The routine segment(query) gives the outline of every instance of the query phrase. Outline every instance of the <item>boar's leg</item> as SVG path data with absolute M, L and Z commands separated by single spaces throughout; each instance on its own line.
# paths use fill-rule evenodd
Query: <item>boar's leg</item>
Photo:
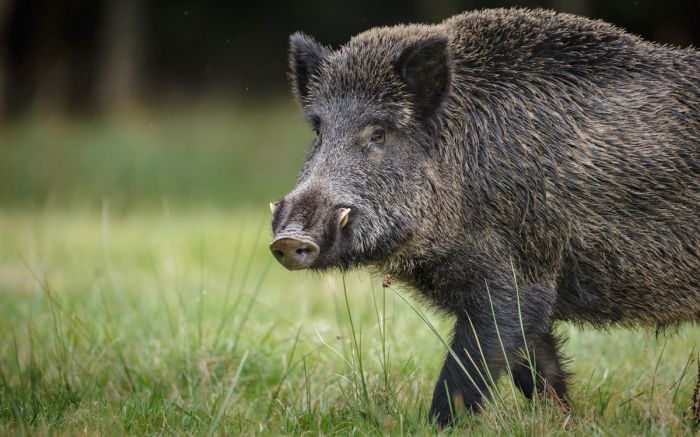
M 513 378 L 515 383 L 527 398 L 531 399 L 535 388 L 539 393 L 546 392 L 554 395 L 563 407 L 566 406 L 566 395 L 567 391 L 566 380 L 569 375 L 567 371 L 563 368 L 561 356 L 559 350 L 559 339 L 550 331 L 528 339 L 527 348 L 530 356 L 527 360 L 522 357 L 513 366 Z
M 452 422 L 457 408 L 465 407 L 475 409 L 484 395 L 488 392 L 488 377 L 485 373 L 478 342 L 467 318 L 458 318 L 454 327 L 451 344 L 434 390 L 430 413 L 430 418 L 440 426 L 446 426 Z
M 517 301 L 512 298 L 514 292 L 507 288 L 496 289 L 492 287 L 490 292 L 492 301 L 479 304 L 477 309 L 471 309 L 457 317 L 449 350 L 434 390 L 429 416 L 440 426 L 450 425 L 461 409 L 474 410 L 478 408 L 484 396 L 489 396 L 492 384 L 504 370 L 522 358 L 518 351 L 523 350 L 523 338 L 538 338 L 549 331 L 550 299 L 554 294 L 543 287 L 530 288 L 521 296 L 536 297 L 531 302 L 523 301 L 521 310 L 522 324 L 525 331 L 524 336 L 521 328 Z

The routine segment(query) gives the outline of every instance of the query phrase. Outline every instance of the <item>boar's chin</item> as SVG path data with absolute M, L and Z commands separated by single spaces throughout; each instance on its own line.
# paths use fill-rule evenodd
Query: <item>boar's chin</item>
M 369 263 L 369 260 L 365 260 L 360 256 L 348 253 L 344 253 L 342 254 L 335 254 L 332 256 L 324 257 L 320 259 L 310 267 L 312 271 L 323 272 L 333 270 L 337 270 L 344 272 L 361 267 Z
M 321 257 L 310 267 L 312 271 L 322 272 L 332 270 L 337 270 L 344 272 L 373 264 L 380 260 L 387 255 L 383 254 L 365 253 L 352 248 L 348 246 L 337 248 L 334 252 Z

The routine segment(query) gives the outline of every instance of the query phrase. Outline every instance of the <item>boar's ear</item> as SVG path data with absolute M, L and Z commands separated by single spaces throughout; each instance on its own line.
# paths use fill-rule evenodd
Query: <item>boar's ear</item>
M 290 71 L 289 75 L 295 95 L 301 101 L 307 96 L 309 80 L 314 73 L 325 56 L 331 52 L 328 48 L 320 44 L 311 37 L 301 32 L 295 32 L 290 37 L 289 61 Z
M 399 57 L 396 64 L 397 72 L 403 80 L 413 97 L 419 116 L 423 118 L 428 118 L 432 115 L 444 98 L 447 92 L 450 77 L 448 56 L 447 39 L 443 37 L 431 37 L 406 48 Z

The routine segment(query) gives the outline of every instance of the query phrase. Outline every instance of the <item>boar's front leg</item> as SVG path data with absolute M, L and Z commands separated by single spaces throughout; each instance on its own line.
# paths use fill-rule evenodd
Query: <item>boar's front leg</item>
M 560 340 L 552 333 L 551 331 L 527 339 L 527 346 L 530 357 L 523 359 L 525 355 L 514 363 L 511 363 L 514 382 L 528 399 L 533 397 L 535 390 L 540 393 L 547 392 L 555 396 L 562 407 L 566 409 L 567 379 L 569 374 L 564 368 L 559 347 Z
M 457 315 L 449 350 L 434 390 L 429 416 L 440 426 L 449 425 L 462 408 L 476 411 L 485 396 L 489 396 L 492 384 L 507 366 L 516 363 L 523 347 L 523 338 L 548 332 L 551 304 L 553 300 L 553 292 L 548 287 L 529 287 L 521 292 L 520 316 L 515 292 L 512 288 L 499 290 L 491 287 L 491 302 L 487 298 L 476 307 Z M 524 332 L 524 336 L 520 324 L 521 316 Z

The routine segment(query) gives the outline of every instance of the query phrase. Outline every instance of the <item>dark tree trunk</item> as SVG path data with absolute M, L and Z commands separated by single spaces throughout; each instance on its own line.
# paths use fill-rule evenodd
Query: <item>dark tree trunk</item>
M 107 111 L 122 110 L 132 106 L 137 97 L 138 87 L 137 78 L 140 71 L 140 56 L 139 49 L 142 45 L 142 27 L 143 11 L 142 2 L 138 0 L 107 0 L 104 6 L 103 16 L 104 28 L 102 36 L 102 53 L 97 87 L 98 101 L 100 108 Z

